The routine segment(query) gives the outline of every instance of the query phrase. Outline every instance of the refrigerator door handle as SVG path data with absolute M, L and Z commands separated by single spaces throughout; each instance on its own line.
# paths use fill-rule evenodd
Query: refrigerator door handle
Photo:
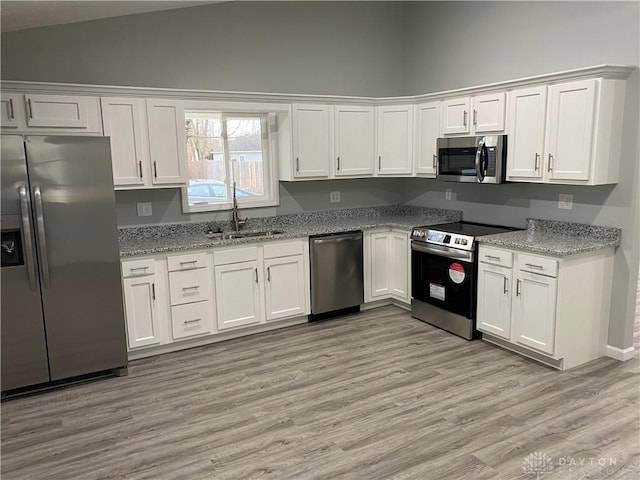
M 30 217 L 30 212 L 29 197 L 26 186 L 19 186 L 19 197 L 23 238 L 25 246 L 25 260 L 27 269 L 29 286 L 32 290 L 36 290 L 36 276 L 35 272 L 36 264 L 34 254 L 33 235 Z
M 42 197 L 41 192 L 39 187 L 34 187 L 33 192 L 34 201 L 35 205 L 37 233 L 40 247 L 41 269 L 44 287 L 50 287 L 50 279 L 48 255 L 43 214 Z

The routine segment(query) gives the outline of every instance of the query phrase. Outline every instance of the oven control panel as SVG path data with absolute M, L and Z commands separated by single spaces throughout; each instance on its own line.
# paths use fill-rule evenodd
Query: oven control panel
M 474 249 L 474 237 L 472 236 L 429 229 L 420 227 L 422 228 L 414 228 L 411 235 L 412 240 L 418 241 L 431 244 L 435 244 L 468 251 Z

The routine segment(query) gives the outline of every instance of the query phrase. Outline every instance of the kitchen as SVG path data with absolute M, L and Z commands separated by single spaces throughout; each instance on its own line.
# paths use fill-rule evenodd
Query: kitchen
M 85 84 L 302 94 L 396 96 L 450 90 L 600 64 L 637 65 L 637 30 L 637 7 L 628 2 L 605 7 L 601 4 L 487 4 L 486 10 L 479 5 L 418 2 L 407 4 L 377 3 L 366 7 L 355 4 L 252 4 L 231 2 L 207 6 L 3 34 L 2 59 L 3 80 L 26 80 Z M 542 218 L 622 228 L 621 244 L 616 253 L 609 343 L 623 350 L 633 345 L 633 326 L 639 244 L 637 182 L 636 111 L 625 109 L 620 180 L 616 186 L 564 186 L 523 183 L 485 187 L 417 178 L 372 178 L 280 183 L 280 206 L 242 211 L 243 215 L 254 217 L 332 209 L 329 192 L 341 192 L 340 208 L 404 204 L 412 206 L 461 210 L 465 219 L 488 223 L 524 227 L 526 218 Z M 183 214 L 179 189 L 120 191 L 116 194 L 119 226 L 229 219 L 229 211 L 212 214 Z M 205 30 L 209 36 L 210 62 L 194 61 L 202 56 L 186 48 Z M 502 59 L 483 69 L 472 68 L 477 56 L 469 46 L 471 42 Z M 628 81 L 626 106 L 637 104 L 637 70 Z M 573 194 L 573 210 L 557 209 L 558 194 Z M 149 201 L 154 209 L 151 217 L 137 217 L 136 204 Z M 470 35 L 468 39 L 442 26 L 455 23 Z M 246 40 L 228 45 L 228 38 L 240 31 Z M 500 28 L 481 28 L 480 18 L 487 25 L 500 24 Z M 545 24 L 543 37 L 534 24 Z M 520 41 L 503 41 L 510 35 Z M 446 190 L 451 190 L 451 200 L 447 200 Z M 570 41 L 567 24 L 572 25 Z

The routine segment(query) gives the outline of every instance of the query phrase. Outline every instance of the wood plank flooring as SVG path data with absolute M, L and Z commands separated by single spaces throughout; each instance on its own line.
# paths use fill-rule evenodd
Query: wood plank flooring
M 566 372 L 559 372 L 480 341 L 468 342 L 412 318 L 410 314 L 394 307 L 385 307 L 342 318 L 297 326 L 130 363 L 129 377 L 108 379 L 2 403 L 1 471 L 3 480 L 42 479 L 357 479 L 536 479 L 533 467 L 523 469 L 524 458 L 537 452 L 551 459 L 553 471 L 539 475 L 543 479 L 638 479 L 640 471 L 639 418 L 639 357 L 624 363 L 605 358 Z

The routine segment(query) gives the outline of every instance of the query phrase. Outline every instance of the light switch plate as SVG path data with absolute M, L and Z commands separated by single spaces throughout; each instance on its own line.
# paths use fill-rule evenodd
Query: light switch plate
M 445 194 L 445 199 L 448 200 L 452 200 L 452 190 L 450 189 L 446 189 Z
M 339 203 L 340 201 L 340 191 L 332 191 L 334 192 L 330 192 L 330 202 L 333 203 Z
M 140 202 L 142 203 L 137 203 L 137 215 L 140 216 L 152 216 L 152 203 L 150 202 Z
M 571 194 L 559 194 L 558 207 L 560 209 L 566 209 L 570 210 L 572 209 L 573 201 L 573 195 Z

